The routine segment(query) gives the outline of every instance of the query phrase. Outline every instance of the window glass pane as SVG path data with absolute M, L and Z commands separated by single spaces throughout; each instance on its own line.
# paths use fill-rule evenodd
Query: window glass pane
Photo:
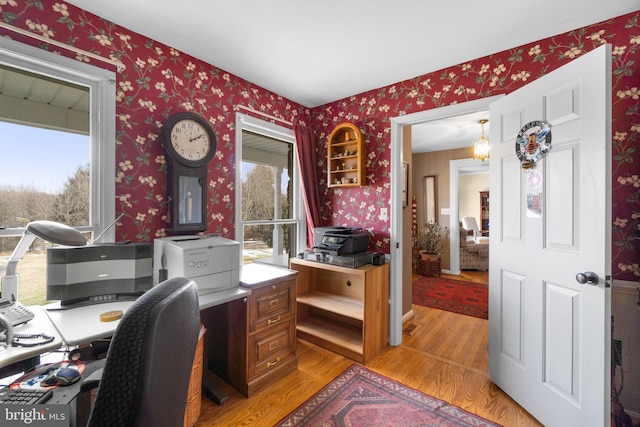
M 282 219 L 292 219 L 291 205 L 292 195 L 291 163 L 293 156 L 293 145 L 289 143 L 244 131 L 243 136 L 242 189 L 242 221 L 248 221 Z
M 243 264 L 248 264 L 254 262 L 259 262 L 288 267 L 288 260 L 291 255 L 291 250 L 296 240 L 296 230 L 297 228 L 295 224 L 268 224 L 264 225 L 248 225 L 244 226 L 243 258 Z
M 29 221 L 45 219 L 63 223 L 72 226 L 89 225 L 89 209 L 90 197 L 89 182 L 90 142 L 88 136 L 73 133 L 50 130 L 29 126 L 0 122 L 0 181 L 0 227 L 11 228 L 25 227 Z
M 18 264 L 16 271 L 19 276 L 19 301 L 25 305 L 43 305 L 46 301 L 46 270 L 47 266 L 46 257 L 46 249 L 58 245 L 36 238 L 29 249 L 25 254 Z M 15 247 L 22 237 L 10 237 L 0 236 L 0 277 L 4 274 L 9 259 Z M 84 233 L 85 237 L 89 237 L 89 233 Z
M 44 219 L 82 228 L 89 241 L 115 218 L 115 155 L 115 117 L 116 95 L 115 73 L 80 62 L 70 64 L 67 59 L 50 52 L 0 38 L 0 182 L 0 277 L 4 274 L 7 262 L 22 234 L 22 230 L 29 222 Z M 16 267 L 21 277 L 18 296 L 21 302 L 29 304 L 44 302 L 46 275 L 46 249 L 52 244 L 36 239 Z M 110 229 L 104 236 L 114 240 L 115 231 Z M 30 296 L 34 288 L 40 296 Z
M 90 226 L 90 183 L 91 141 L 89 135 L 90 123 L 90 91 L 89 87 L 3 65 L 0 69 L 0 95 L 3 107 L 0 119 L 0 223 L 0 230 L 24 228 L 30 221 L 49 220 L 73 226 Z M 17 265 L 17 272 L 20 277 L 19 300 L 24 304 L 44 304 L 46 297 L 46 248 L 53 244 L 36 239 Z M 8 230 L 0 239 L 0 277 L 4 274 L 10 256 L 21 238 L 16 231 Z
M 295 255 L 298 251 L 300 228 L 304 226 L 299 215 L 303 210 L 299 199 L 301 198 L 299 180 L 295 163 L 295 139 L 292 131 L 272 124 L 263 124 L 260 120 L 243 117 L 240 128 L 242 145 L 238 155 L 241 161 L 237 171 L 238 182 L 242 184 L 238 189 L 241 194 L 237 214 L 238 220 L 236 232 L 237 239 L 243 241 L 243 263 L 258 262 L 288 267 L 289 257 Z

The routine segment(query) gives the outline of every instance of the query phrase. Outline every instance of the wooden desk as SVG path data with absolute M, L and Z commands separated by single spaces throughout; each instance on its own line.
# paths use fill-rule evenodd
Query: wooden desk
M 251 290 L 251 295 L 246 299 L 234 301 L 219 310 L 203 312 L 201 316 L 207 330 L 205 337 L 205 346 L 211 346 L 208 362 L 209 367 L 243 394 L 248 397 L 297 369 L 295 330 L 295 286 L 297 273 L 293 270 L 256 263 L 241 266 L 240 275 L 240 286 Z
M 134 301 L 120 301 L 118 302 L 103 303 L 77 307 L 66 309 L 61 309 L 58 303 L 51 304 L 44 306 L 47 315 L 58 332 L 64 343 L 69 346 L 74 346 L 89 343 L 95 340 L 112 336 L 119 324 L 119 320 L 108 322 L 104 322 L 100 321 L 100 314 L 110 311 L 121 310 L 124 312 L 133 305 Z
M 95 340 L 112 336 L 119 324 L 119 320 L 108 322 L 100 322 L 100 314 L 108 311 L 119 310 L 125 312 L 133 305 L 134 301 L 118 301 L 114 302 L 95 304 L 65 309 L 56 309 L 61 307 L 56 303 L 45 306 L 46 313 L 66 345 L 73 346 L 88 343 Z M 199 305 L 202 310 L 251 295 L 249 290 L 237 287 L 229 290 L 214 292 L 199 292 Z

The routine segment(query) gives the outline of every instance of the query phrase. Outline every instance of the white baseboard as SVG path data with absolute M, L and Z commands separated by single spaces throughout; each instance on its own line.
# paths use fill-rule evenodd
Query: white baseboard
M 415 314 L 413 310 L 412 309 L 410 310 L 402 316 L 402 324 L 404 325 L 415 317 Z

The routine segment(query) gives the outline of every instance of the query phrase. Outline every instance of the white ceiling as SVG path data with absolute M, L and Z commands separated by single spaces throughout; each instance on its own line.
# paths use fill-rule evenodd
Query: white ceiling
M 481 2 L 476 0 L 430 1 L 420 0 L 335 0 L 313 1 L 291 0 L 251 1 L 190 0 L 183 2 L 172 0 L 68 0 L 68 2 L 129 29 L 173 47 L 307 107 L 314 107 L 431 72 L 637 10 L 640 6 L 640 0 L 489 0 Z
M 476 141 L 480 139 L 482 132 L 482 127 L 478 120 L 485 119 L 489 119 L 489 111 L 481 111 L 452 117 L 443 118 L 412 126 L 411 132 L 412 140 L 412 153 L 419 153 L 446 150 L 473 146 Z M 484 125 L 484 133 L 486 138 L 489 139 L 490 121 Z

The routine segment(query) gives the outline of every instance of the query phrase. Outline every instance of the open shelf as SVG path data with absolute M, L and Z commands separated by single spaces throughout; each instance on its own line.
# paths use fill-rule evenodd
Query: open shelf
M 308 292 L 297 297 L 297 302 L 301 303 L 327 311 L 362 321 L 364 318 L 364 306 L 362 300 L 357 298 L 345 295 L 326 292 L 316 290 Z
M 296 327 L 299 336 L 303 339 L 334 351 L 339 352 L 342 348 L 347 352 L 357 355 L 361 358 L 363 354 L 363 344 L 361 331 L 356 328 L 346 325 L 342 325 L 333 321 L 324 319 L 321 317 L 312 317 L 302 320 L 298 320 Z
M 388 334 L 389 265 L 375 266 L 370 264 L 355 268 L 350 268 L 296 258 L 290 259 L 290 268 L 298 272 L 296 299 L 297 333 L 298 337 L 365 364 L 379 353 L 387 346 Z

